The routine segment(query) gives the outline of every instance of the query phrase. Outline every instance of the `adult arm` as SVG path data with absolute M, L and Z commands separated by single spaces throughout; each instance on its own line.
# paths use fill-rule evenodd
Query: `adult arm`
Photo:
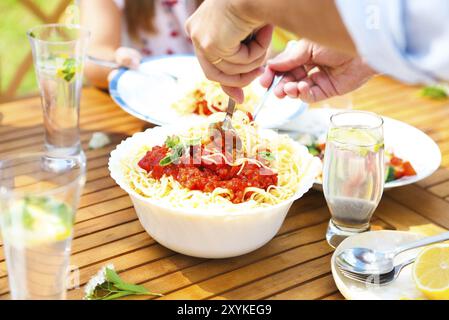
M 261 73 L 260 67 L 264 64 L 267 51 L 271 37 L 271 24 L 278 25 L 286 29 L 352 55 L 356 55 L 352 41 L 343 24 L 333 0 L 276 0 L 206 0 L 187 22 L 186 29 L 194 44 L 196 53 L 206 76 L 211 80 L 219 82 L 223 85 L 225 91 L 239 101 L 243 100 L 243 92 L 237 88 L 245 86 Z M 255 39 L 247 43 L 241 43 L 255 30 Z

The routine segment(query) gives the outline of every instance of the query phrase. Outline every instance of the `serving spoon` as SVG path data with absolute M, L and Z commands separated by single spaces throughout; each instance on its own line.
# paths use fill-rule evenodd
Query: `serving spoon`
M 394 269 L 394 259 L 398 254 L 409 250 L 444 241 L 449 240 L 449 231 L 435 236 L 427 237 L 419 240 L 404 244 L 392 250 L 386 251 L 382 251 L 359 247 L 346 249 L 337 255 L 336 260 L 337 265 L 343 270 L 364 275 L 371 274 L 384 274 L 390 272 Z

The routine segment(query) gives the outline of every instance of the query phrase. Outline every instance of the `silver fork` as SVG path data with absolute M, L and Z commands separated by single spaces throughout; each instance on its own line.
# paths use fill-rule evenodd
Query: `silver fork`
M 285 74 L 276 74 L 274 77 L 272 82 L 271 85 L 270 85 L 262 98 L 262 99 L 255 109 L 254 113 L 253 114 L 253 120 L 256 120 L 257 116 L 264 106 L 266 101 L 276 86 L 281 82 L 284 77 Z
M 229 154 L 234 154 L 234 149 L 237 153 L 241 151 L 242 146 L 242 142 L 232 124 L 232 117 L 234 112 L 235 106 L 235 101 L 231 98 L 229 98 L 225 117 L 223 121 L 210 124 L 209 129 L 210 136 L 213 137 L 215 142 L 219 139 L 220 143 L 224 141 L 226 150 Z M 228 142 L 228 137 L 232 137 L 232 142 L 230 146 Z
M 354 272 L 348 271 L 337 266 L 340 272 L 346 277 L 352 280 L 368 284 L 383 285 L 387 285 L 391 283 L 396 280 L 403 268 L 409 265 L 415 261 L 415 258 L 410 258 L 412 259 L 407 260 L 402 263 L 395 266 L 393 270 L 387 273 L 381 274 L 362 274 Z

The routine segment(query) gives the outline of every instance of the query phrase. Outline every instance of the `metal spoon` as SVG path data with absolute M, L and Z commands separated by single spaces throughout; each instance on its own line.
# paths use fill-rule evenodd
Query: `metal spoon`
M 352 280 L 360 282 L 380 285 L 387 285 L 396 280 L 403 268 L 409 265 L 415 261 L 415 258 L 413 258 L 395 266 L 391 271 L 387 273 L 377 274 L 361 274 L 353 272 L 343 269 L 339 266 L 338 267 L 342 274 L 346 277 Z
M 365 248 L 354 248 L 346 249 L 337 255 L 336 260 L 337 265 L 342 269 L 350 272 L 354 272 L 360 274 L 382 274 L 390 272 L 394 269 L 394 259 L 399 253 L 431 244 L 449 240 L 449 231 L 435 236 L 428 237 L 402 245 L 393 250 L 387 251 L 381 251 Z
M 98 58 L 88 55 L 87 57 L 89 61 L 99 66 L 106 67 L 106 68 L 115 69 L 124 68 L 124 67 L 114 61 L 106 60 Z M 154 71 L 150 74 L 141 71 L 137 69 L 136 70 L 132 70 L 140 74 L 147 76 L 152 76 L 157 74 L 159 75 L 163 75 L 167 77 L 167 76 L 176 82 L 178 82 L 179 78 L 167 72 L 159 71 Z

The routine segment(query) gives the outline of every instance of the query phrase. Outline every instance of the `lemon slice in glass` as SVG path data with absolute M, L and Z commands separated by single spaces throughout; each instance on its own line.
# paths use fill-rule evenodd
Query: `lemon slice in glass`
M 71 236 L 73 223 L 73 213 L 69 205 L 62 202 L 46 197 L 25 197 L 27 198 L 15 201 L 10 208 L 8 216 L 5 225 L 5 236 L 17 244 L 21 243 L 26 246 L 32 246 L 46 243 L 66 240 Z
M 377 131 L 368 129 L 363 127 L 358 128 L 356 127 L 340 127 L 336 128 L 330 128 L 328 135 L 328 141 L 332 142 L 333 141 L 339 144 L 339 147 L 358 152 L 362 155 L 366 155 L 369 151 L 374 152 L 378 152 L 383 146 L 383 141 L 382 137 Z
M 449 244 L 442 244 L 429 247 L 423 250 L 416 259 L 413 271 L 413 276 L 418 289 L 429 299 L 440 300 L 449 300 Z

